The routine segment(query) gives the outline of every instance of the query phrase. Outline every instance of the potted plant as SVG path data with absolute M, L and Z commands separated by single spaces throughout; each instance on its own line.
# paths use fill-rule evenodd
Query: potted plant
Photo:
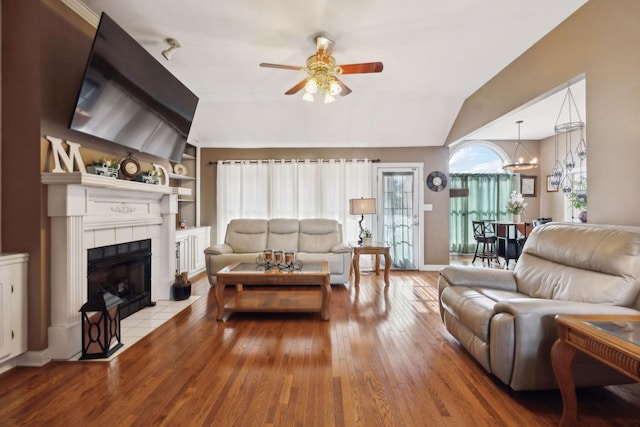
M 191 294 L 191 283 L 188 279 L 188 272 L 183 272 L 181 273 L 176 273 L 175 278 L 174 284 L 172 285 L 173 291 L 174 300 L 178 301 L 188 299 Z
M 571 192 L 568 197 L 572 207 L 578 211 L 579 211 L 578 217 L 581 222 L 586 223 L 587 221 L 587 197 L 586 190 L 578 189 Z
M 508 202 L 507 201 L 506 209 L 508 213 L 512 214 L 512 222 L 517 223 L 521 223 L 521 215 L 525 210 L 527 205 L 524 201 L 522 194 L 515 191 L 513 191 Z
M 372 241 L 372 233 L 369 229 L 365 228 L 364 228 L 362 232 L 362 239 L 363 245 L 371 245 Z

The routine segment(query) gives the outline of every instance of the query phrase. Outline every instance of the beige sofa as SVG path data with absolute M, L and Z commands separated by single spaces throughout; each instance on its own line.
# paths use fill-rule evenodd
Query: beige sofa
M 441 316 L 446 328 L 479 363 L 487 371 L 515 390 L 531 390 L 557 388 L 550 361 L 550 350 L 557 337 L 556 314 L 623 314 L 640 315 L 640 227 L 631 227 L 579 224 L 551 223 L 534 228 L 513 271 L 461 266 L 447 266 L 440 271 L 438 286 Z M 627 378 L 578 351 L 574 363 L 575 386 L 593 386 L 630 382 Z
M 345 284 L 349 279 L 352 250 L 343 240 L 342 225 L 336 220 L 319 218 L 311 219 L 303 219 L 276 218 L 272 219 L 237 219 L 231 220 L 227 227 L 224 243 L 211 246 L 205 250 L 206 266 L 210 285 L 216 285 L 216 273 L 221 269 L 234 262 L 255 262 L 257 257 L 266 249 L 289 251 L 296 251 L 296 258 L 302 261 L 328 261 L 331 276 L 330 280 L 332 284 Z

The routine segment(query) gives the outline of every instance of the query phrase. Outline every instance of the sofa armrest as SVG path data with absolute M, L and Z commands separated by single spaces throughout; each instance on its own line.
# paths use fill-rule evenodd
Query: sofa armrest
M 234 252 L 232 247 L 225 243 L 221 244 L 216 244 L 209 247 L 204 251 L 206 255 L 216 255 L 232 253 Z
M 632 308 L 612 305 L 537 298 L 517 298 L 496 303 L 494 309 L 496 313 L 493 319 L 501 319 L 502 326 L 509 325 L 512 330 L 510 335 L 515 338 L 511 348 L 513 352 L 513 370 L 508 381 L 513 390 L 524 390 L 538 388 L 544 383 L 545 388 L 551 387 L 555 383 L 551 365 L 550 353 L 551 348 L 558 337 L 558 326 L 554 316 L 560 314 L 627 315 L 640 313 Z M 504 342 L 491 341 L 492 353 L 496 354 L 504 351 Z M 494 325 L 492 320 L 492 331 L 496 337 L 501 335 L 493 326 L 498 327 L 498 322 Z
M 640 315 L 639 311 L 629 307 L 618 306 L 607 304 L 599 304 L 562 300 L 535 298 L 517 298 L 496 303 L 494 307 L 495 312 L 506 312 L 511 314 L 518 319 L 529 321 L 531 319 L 558 315 L 556 314 L 577 315 Z
M 479 287 L 504 290 L 513 291 L 517 291 L 517 284 L 512 271 L 507 270 L 489 269 L 467 266 L 447 266 L 440 270 L 439 277 L 439 281 L 443 281 L 449 286 L 458 286 Z
M 330 252 L 337 253 L 350 253 L 352 252 L 352 248 L 346 244 L 342 243 L 338 243 L 338 244 L 332 246 L 330 250 Z

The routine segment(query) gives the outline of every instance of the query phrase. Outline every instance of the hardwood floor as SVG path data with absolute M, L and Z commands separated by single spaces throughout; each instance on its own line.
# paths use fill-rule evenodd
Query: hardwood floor
M 559 391 L 513 392 L 486 373 L 444 329 L 438 313 L 436 285 L 437 273 L 417 272 L 391 272 L 391 284 L 386 290 L 381 276 L 362 274 L 360 285 L 332 286 L 331 319 L 323 322 L 318 314 L 231 314 L 224 323 L 217 321 L 214 295 L 204 277 L 193 280 L 195 292 L 204 296 L 110 362 L 53 362 L 41 368 L 17 368 L 0 375 L 0 426 L 157 426 L 496 426 L 556 426 L 562 409 Z M 616 426 L 640 425 L 640 384 L 579 390 L 579 420 L 581 425 Z

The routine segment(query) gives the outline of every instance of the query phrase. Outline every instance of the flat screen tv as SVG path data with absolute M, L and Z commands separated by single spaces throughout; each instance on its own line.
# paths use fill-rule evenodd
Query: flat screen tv
M 180 163 L 199 98 L 183 84 L 106 14 L 102 13 L 70 123 L 68 128 L 121 145 L 130 149 Z

